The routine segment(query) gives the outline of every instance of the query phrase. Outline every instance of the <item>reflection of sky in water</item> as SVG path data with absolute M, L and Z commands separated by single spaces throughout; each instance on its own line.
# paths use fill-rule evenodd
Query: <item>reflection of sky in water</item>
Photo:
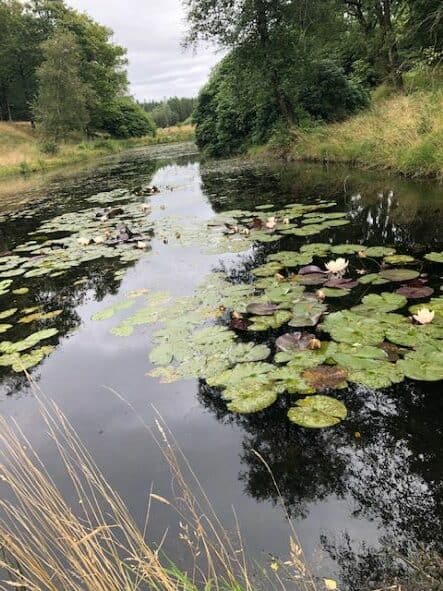
M 64 292 L 51 294 L 63 307 L 68 298 L 74 319 L 57 349 L 33 374 L 43 392 L 55 399 L 71 420 L 96 460 L 139 520 L 143 520 L 150 482 L 159 494 L 170 495 L 170 475 L 157 449 L 132 412 L 108 388 L 116 389 L 150 425 L 153 421 L 153 404 L 174 432 L 221 516 L 232 527 L 231 505 L 235 506 L 247 544 L 256 557 L 265 558 L 263 553 L 286 554 L 289 531 L 271 481 L 251 450 L 256 449 L 269 461 L 307 552 L 321 575 L 335 574 L 331 559 L 338 551 L 340 566 L 345 572 L 355 557 L 348 553 L 345 561 L 338 548 L 350 536 L 352 550 L 358 553 L 361 544 L 377 549 L 385 543 L 401 549 L 409 542 L 441 542 L 441 514 L 438 507 L 442 495 L 439 453 L 442 441 L 442 403 L 438 385 L 401 384 L 388 392 L 372 393 L 354 387 L 346 396 L 350 419 L 334 429 L 313 432 L 297 428 L 285 421 L 285 400 L 260 415 L 232 416 L 212 391 L 194 379 L 166 385 L 144 375 L 151 369 L 148 357 L 151 336 L 157 326 L 139 326 L 132 337 L 122 339 L 108 334 L 115 321 L 91 322 L 90 315 L 119 300 L 126 291 L 141 288 L 188 295 L 208 273 L 224 264 L 233 269 L 252 255 L 204 255 L 198 245 L 182 248 L 164 243 L 160 236 L 153 239 L 153 252 L 127 271 L 120 286 L 100 275 L 83 289 L 66 285 Z M 41 216 L 58 215 L 65 207 L 73 212 L 92 193 L 152 179 L 152 184 L 173 188 L 151 198 L 154 219 L 175 216 L 194 222 L 210 218 L 215 210 L 250 207 L 271 199 L 280 203 L 323 196 L 336 198 L 347 209 L 354 225 L 333 231 L 334 241 L 363 241 L 369 244 L 396 243 L 400 251 L 438 245 L 442 213 L 441 187 L 419 191 L 420 185 L 394 180 L 395 189 L 377 189 L 391 181 L 348 173 L 344 192 L 343 175 L 310 167 L 263 170 L 230 169 L 228 163 L 201 165 L 187 156 L 179 164 L 149 161 L 142 152 L 127 162 L 110 163 L 100 172 L 62 181 L 55 186 L 58 199 L 43 205 Z M 18 376 L 14 387 L 5 380 L 6 389 L 15 393 L 2 399 L 0 412 L 18 421 L 57 480 L 66 488 L 57 458 L 53 454 L 38 415 L 34 398 Z M 167 526 L 171 528 L 165 547 L 172 555 L 181 554 L 176 547 L 174 519 L 164 506 L 157 508 L 151 521 L 151 539 L 159 539 Z M 311 242 L 322 241 L 315 235 Z

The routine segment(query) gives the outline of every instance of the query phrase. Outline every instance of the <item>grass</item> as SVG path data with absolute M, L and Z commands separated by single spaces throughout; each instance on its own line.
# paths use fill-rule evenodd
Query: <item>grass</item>
M 433 176 L 443 180 L 443 69 L 436 70 L 422 69 L 405 75 L 405 91 L 400 94 L 385 86 L 378 87 L 373 94 L 370 107 L 366 110 L 340 123 L 313 126 L 305 129 L 292 128 L 288 155 L 297 160 L 350 163 L 369 168 L 390 170 L 408 176 Z
M 175 503 L 150 491 L 146 524 L 141 528 L 135 523 L 123 500 L 111 487 L 67 419 L 57 406 L 36 393 L 47 432 L 62 460 L 65 474 L 78 501 L 78 511 L 74 511 L 65 499 L 24 434 L 17 425 L 0 418 L 0 441 L 4 459 L 0 468 L 0 478 L 7 491 L 0 501 L 0 570 L 8 574 L 0 579 L 0 589 L 31 591 L 229 591 L 283 590 L 318 591 L 317 586 L 308 568 L 294 529 L 290 525 L 290 549 L 288 561 L 278 569 L 256 567 L 248 559 L 238 524 L 233 535 L 221 523 L 190 464 L 159 415 L 156 420 L 156 431 L 151 433 L 170 468 L 175 496 Z M 180 569 L 165 557 L 162 549 L 164 539 L 155 546 L 147 541 L 150 506 L 156 502 L 166 505 L 175 514 L 180 525 L 180 538 L 189 557 L 189 569 Z M 259 584 L 253 573 L 259 571 Z
M 185 125 L 162 129 L 158 129 L 155 137 L 148 136 L 121 140 L 105 138 L 79 142 L 64 142 L 59 145 L 57 153 L 49 154 L 44 151 L 44 141 L 31 127 L 29 123 L 17 122 L 19 123 L 0 122 L 0 178 L 16 174 L 42 171 L 92 159 L 106 154 L 115 153 L 135 147 L 140 146 L 187 141 L 194 140 L 194 129 L 192 125 Z

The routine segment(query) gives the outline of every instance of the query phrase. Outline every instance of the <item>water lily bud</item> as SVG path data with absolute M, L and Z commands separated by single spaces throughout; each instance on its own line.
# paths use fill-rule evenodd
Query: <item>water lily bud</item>
M 322 301 L 326 298 L 326 294 L 321 290 L 317 290 L 315 294 L 318 300 Z
M 315 338 L 313 339 L 311 339 L 308 344 L 308 348 L 311 350 L 315 350 L 320 349 L 322 344 L 320 340 Z
M 289 225 L 290 223 L 290 222 L 289 218 L 284 218 L 282 223 L 285 225 Z

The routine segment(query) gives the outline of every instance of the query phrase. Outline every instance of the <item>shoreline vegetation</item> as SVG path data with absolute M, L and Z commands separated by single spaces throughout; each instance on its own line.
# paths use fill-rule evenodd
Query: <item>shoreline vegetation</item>
M 157 129 L 155 136 L 146 136 L 123 139 L 109 138 L 105 137 L 77 142 L 64 142 L 55 147 L 55 153 L 51 153 L 51 147 L 31 126 L 29 122 L 0 122 L 0 179 L 22 174 L 23 175 L 60 168 L 73 164 L 84 162 L 103 156 L 121 152 L 138 147 L 192 141 L 194 137 L 194 127 L 189 124 Z
M 292 129 L 289 155 L 296 160 L 313 161 L 328 163 L 346 163 L 372 169 L 387 170 L 409 177 L 431 176 L 443 180 L 443 89 L 436 93 L 424 92 L 417 92 L 410 95 L 402 94 L 374 100 L 369 109 L 362 112 L 343 122 L 318 126 L 306 130 Z

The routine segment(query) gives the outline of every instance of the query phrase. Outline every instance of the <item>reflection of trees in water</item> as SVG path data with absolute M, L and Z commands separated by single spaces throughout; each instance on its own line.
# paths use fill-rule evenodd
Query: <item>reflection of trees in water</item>
M 295 518 L 306 517 L 314 503 L 335 497 L 346 500 L 352 507 L 350 517 L 375 521 L 380 525 L 382 533 L 380 542 L 400 552 L 406 552 L 420 543 L 438 546 L 443 542 L 441 504 L 443 489 L 439 456 L 443 440 L 443 429 L 439 421 L 443 411 L 443 403 L 436 386 L 424 388 L 409 383 L 381 392 L 372 392 L 357 388 L 347 390 L 343 395 L 350 412 L 349 419 L 337 427 L 318 431 L 302 429 L 287 422 L 286 415 L 289 399 L 280 401 L 267 411 L 253 415 L 234 415 L 226 411 L 225 404 L 217 394 L 202 383 L 199 390 L 200 401 L 223 422 L 234 422 L 245 430 L 241 459 L 244 468 L 239 477 L 244 484 L 246 492 L 257 500 L 279 502 L 271 477 L 252 450 L 258 451 L 270 465 L 290 514 Z M 325 537 L 320 542 L 338 561 L 343 573 L 349 566 L 348 561 L 360 561 L 359 552 L 373 555 L 374 561 L 380 554 L 380 548 L 363 547 L 356 553 L 335 547 L 335 542 Z M 371 562 L 366 559 L 360 563 L 370 570 Z M 346 589 L 362 589 L 356 583 Z M 354 436 L 358 430 L 362 438 Z M 346 522 L 341 529 L 346 530 Z
M 395 177 L 388 177 L 335 167 L 329 169 L 317 166 L 293 165 L 239 169 L 234 175 L 228 168 L 202 169 L 203 189 L 216 212 L 228 209 L 248 209 L 260 204 L 272 202 L 278 208 L 291 201 L 300 202 L 316 198 L 331 199 L 346 207 L 355 223 L 337 232 L 337 236 L 349 240 L 359 240 L 369 244 L 392 244 L 411 249 L 436 246 L 442 242 L 443 213 L 442 200 L 443 188 L 436 183 L 408 181 Z
M 119 259 L 104 258 L 69 270 L 65 275 L 53 279 L 45 277 L 28 280 L 25 285 L 31 289 L 26 296 L 20 296 L 18 303 L 21 309 L 40 306 L 43 311 L 63 310 L 62 314 L 48 324 L 16 325 L 14 329 L 14 336 L 11 340 L 17 341 L 44 327 L 56 327 L 59 332 L 56 338 L 41 344 L 56 343 L 58 339 L 77 329 L 81 321 L 76 309 L 91 298 L 99 302 L 108 294 L 117 294 L 121 281 L 113 276 L 116 271 L 134 266 L 135 262 L 123 264 Z M 122 167 L 120 163 L 99 168 L 97 171 L 58 183 L 54 181 L 48 189 L 44 202 L 35 204 L 30 209 L 33 215 L 9 220 L 0 224 L 0 247 L 11 248 L 28 240 L 28 233 L 36 229 L 43 221 L 60 214 L 94 207 L 86 199 L 94 194 L 119 188 L 132 188 L 135 182 L 142 184 L 151 180 L 153 174 L 164 162 L 138 158 L 133 158 Z M 10 368 L 0 368 L 0 382 L 3 393 L 7 395 L 22 393 L 28 388 L 28 380 L 22 372 L 16 373 Z M 28 370 L 35 380 L 39 378 L 39 365 Z M 189 157 L 179 159 L 180 162 L 188 163 Z

